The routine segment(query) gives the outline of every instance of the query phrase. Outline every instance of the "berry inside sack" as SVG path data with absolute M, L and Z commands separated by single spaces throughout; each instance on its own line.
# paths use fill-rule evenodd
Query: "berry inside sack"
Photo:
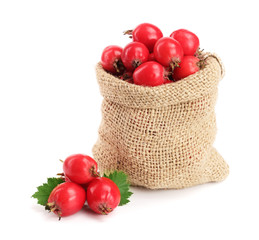
M 114 170 L 121 170 L 127 173 L 131 185 L 143 186 L 151 189 L 168 188 L 182 188 L 204 183 L 224 180 L 227 176 L 229 171 L 227 164 L 213 146 L 216 134 L 215 107 L 218 84 L 224 73 L 224 69 L 220 60 L 216 55 L 207 53 L 205 59 L 206 63 L 204 67 L 197 72 L 179 81 L 154 87 L 141 86 L 124 81 L 104 70 L 101 64 L 97 64 L 96 70 L 98 83 L 103 97 L 102 110 L 102 119 L 99 130 L 99 137 L 93 148 L 93 155 L 98 164 L 101 173 L 108 173 Z

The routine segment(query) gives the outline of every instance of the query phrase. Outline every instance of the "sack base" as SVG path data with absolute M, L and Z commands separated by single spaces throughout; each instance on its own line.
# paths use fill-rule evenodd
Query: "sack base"
M 160 178 L 155 175 L 156 181 L 152 181 L 148 173 L 145 175 L 145 169 L 137 169 L 138 173 L 134 171 L 129 172 L 126 170 L 130 168 L 123 168 L 123 164 L 121 164 L 122 159 L 119 158 L 118 152 L 107 143 L 107 146 L 105 147 L 103 140 L 101 146 L 97 142 L 93 148 L 93 158 L 97 161 L 101 175 L 110 173 L 115 170 L 120 171 L 124 171 L 128 175 L 130 184 L 133 186 L 139 186 L 144 187 L 150 189 L 180 189 L 211 182 L 219 182 L 224 180 L 228 176 L 229 172 L 229 167 L 223 158 L 217 151 L 214 147 L 212 147 L 207 158 L 203 161 L 206 165 L 201 168 L 200 174 L 186 174 L 186 173 L 182 176 L 177 176 L 167 180 L 161 178 L 161 181 L 156 180 Z M 134 177 L 137 175 L 142 174 L 142 179 Z M 110 152 L 112 148 L 115 152 Z M 105 149 L 107 147 L 107 152 Z

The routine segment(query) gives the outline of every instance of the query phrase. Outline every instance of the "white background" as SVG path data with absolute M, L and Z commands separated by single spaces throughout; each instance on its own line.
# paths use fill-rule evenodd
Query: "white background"
M 0 0 L 0 108 L 1 210 L 1 239 L 92 239 L 238 239 L 259 239 L 258 227 L 259 219 L 259 199 L 258 195 L 259 171 L 258 141 L 259 129 L 258 105 L 259 101 L 259 63 L 258 8 L 255 1 L 132 1 L 47 1 L 24 1 Z M 230 176 L 222 183 L 212 183 L 181 190 L 162 190 L 154 191 L 137 188 L 131 188 L 134 193 L 129 204 L 118 208 L 108 216 L 100 216 L 85 210 L 59 221 L 54 214 L 47 213 L 31 196 L 46 179 L 62 171 L 62 164 L 58 161 L 74 153 L 84 153 L 90 155 L 92 147 L 96 140 L 101 116 L 100 107 L 102 99 L 95 77 L 95 65 L 99 60 L 103 48 L 111 44 L 125 46 L 130 40 L 121 34 L 124 30 L 131 29 L 143 22 L 149 22 L 159 26 L 165 35 L 169 35 L 174 29 L 185 28 L 191 30 L 199 36 L 202 48 L 208 51 L 215 52 L 222 58 L 226 68 L 226 76 L 220 83 L 216 109 L 218 130 L 215 146 L 230 166 Z

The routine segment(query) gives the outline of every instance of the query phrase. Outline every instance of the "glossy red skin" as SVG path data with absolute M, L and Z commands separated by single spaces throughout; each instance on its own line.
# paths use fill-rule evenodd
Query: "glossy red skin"
M 147 48 L 143 43 L 137 42 L 132 42 L 125 46 L 125 47 L 122 52 L 121 58 L 124 65 L 128 71 L 134 71 L 134 69 L 138 66 L 134 66 L 137 61 L 139 65 L 147 61 L 148 61 L 149 54 L 149 50 Z
M 166 67 L 171 66 L 169 65 L 173 63 L 179 62 L 182 60 L 183 56 L 183 50 L 180 44 L 174 39 L 170 37 L 162 37 L 164 38 L 160 38 L 156 43 L 154 47 L 154 55 L 156 60 L 161 64 Z
M 67 158 L 66 159 L 63 164 L 63 170 L 66 177 L 71 181 L 78 184 L 85 184 L 89 182 L 95 178 L 96 176 L 97 169 L 97 165 L 96 161 L 89 156 L 80 154 L 74 154 L 76 155 L 72 155 Z
M 86 200 L 86 193 L 84 189 L 79 185 L 71 182 L 66 182 L 61 184 L 60 184 L 52 190 L 52 191 L 48 199 L 48 203 L 55 203 L 55 207 L 61 212 L 60 214 L 62 217 L 71 215 L 79 211 L 83 206 Z M 54 211 L 55 214 L 58 215 L 57 211 Z
M 165 79 L 164 84 L 172 83 L 174 81 L 168 80 L 170 79 Z
M 145 86 L 156 86 L 160 85 L 164 83 L 164 69 L 162 65 L 154 61 L 149 61 L 141 65 L 134 71 L 133 76 L 133 80 L 135 84 Z
M 65 174 L 64 177 L 65 182 L 71 182 L 71 181 Z
M 149 61 L 156 61 L 155 58 L 154 53 L 153 52 L 149 54 L 148 62 Z
M 101 60 L 102 67 L 107 71 L 112 72 L 110 73 L 116 74 L 117 72 L 116 68 L 114 67 L 114 63 L 116 63 L 116 61 L 121 60 L 121 55 L 123 50 L 121 47 L 114 45 L 110 45 L 105 48 L 102 53 Z
M 90 182 L 90 183 L 87 189 L 87 193 L 86 195 L 88 206 L 95 212 L 100 214 L 104 214 L 100 209 L 100 208 L 103 204 L 106 208 L 110 208 L 110 211 L 114 210 L 119 204 L 121 198 L 120 191 L 117 185 L 111 180 L 107 178 L 103 177 L 99 177 Z
M 133 41 L 135 41 L 143 43 L 149 50 L 149 52 L 153 52 L 153 49 L 155 44 L 157 40 L 163 37 L 163 35 L 160 29 L 154 25 L 149 23 L 143 23 L 139 25 L 133 30 L 132 35 Z
M 84 188 L 86 190 L 90 182 L 89 182 L 85 184 L 80 184 L 80 186 Z M 65 174 L 64 177 L 65 182 L 72 182 Z
M 174 80 L 176 80 L 176 81 L 184 78 L 190 75 L 195 73 L 200 70 L 199 66 L 197 65 L 200 60 L 197 57 L 193 56 L 184 56 L 184 57 L 181 62 L 179 67 L 174 70 L 173 75 Z
M 199 48 L 200 43 L 199 42 L 199 38 L 193 33 L 185 29 L 180 29 L 175 31 L 169 36 L 171 37 L 178 41 L 181 45 L 183 49 L 184 53 L 184 55 L 194 55 Z
M 120 77 L 120 79 L 124 81 L 129 83 L 133 83 L 133 72 L 127 71 L 125 71 Z

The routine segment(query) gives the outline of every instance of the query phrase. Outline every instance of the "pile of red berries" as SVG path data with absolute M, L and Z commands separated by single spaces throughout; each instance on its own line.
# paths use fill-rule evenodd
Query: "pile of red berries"
M 199 57 L 199 38 L 193 33 L 184 29 L 177 30 L 171 33 L 170 37 L 164 37 L 160 29 L 152 24 L 146 23 L 142 23 L 133 30 L 124 31 L 124 34 L 129 34 L 133 41 L 123 48 L 114 45 L 108 46 L 103 50 L 101 58 L 101 63 L 104 69 L 115 76 L 130 83 L 145 86 L 156 86 L 177 81 L 197 72 L 203 66 L 202 61 Z
M 97 162 L 89 156 L 80 154 L 69 156 L 63 163 L 63 167 L 65 183 L 58 185 L 51 193 L 48 199 L 47 207 L 60 217 L 70 215 L 78 211 L 83 207 L 86 200 L 90 208 L 97 213 L 107 214 L 119 205 L 120 201 L 120 192 L 118 186 L 111 180 L 105 177 L 101 177 L 97 171 Z
M 123 205 L 129 202 L 128 198 L 133 194 L 129 190 L 129 184 L 127 181 L 127 176 L 122 172 L 115 171 L 108 176 L 105 175 L 101 177 L 98 170 L 96 161 L 89 156 L 80 154 L 76 154 L 68 157 L 63 163 L 63 173 L 58 174 L 61 178 L 52 178 L 48 179 L 48 183 L 38 187 L 38 191 L 32 197 L 37 198 L 39 204 L 45 206 L 45 209 L 58 215 L 59 219 L 62 217 L 71 215 L 79 211 L 87 203 L 88 207 L 97 213 L 107 215 L 119 205 Z

